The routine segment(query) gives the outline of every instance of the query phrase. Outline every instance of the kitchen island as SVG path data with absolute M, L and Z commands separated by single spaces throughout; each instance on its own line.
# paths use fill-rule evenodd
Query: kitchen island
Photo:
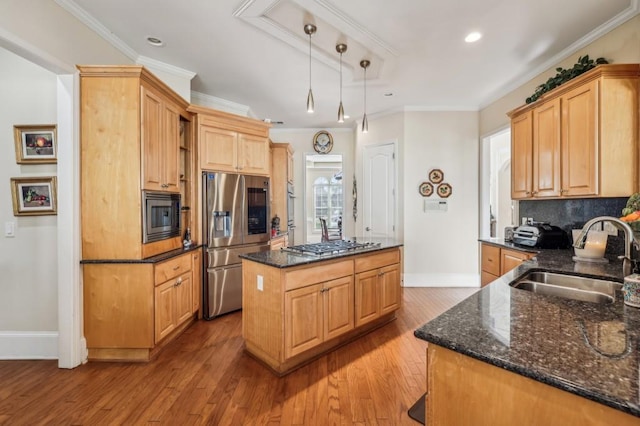
M 640 310 L 624 305 L 621 292 L 617 292 L 613 304 L 598 304 L 541 295 L 511 287 L 510 283 L 530 271 L 542 270 L 622 281 L 622 263 L 616 259 L 607 264 L 577 263 L 572 261 L 572 250 L 542 250 L 532 259 L 515 268 L 440 316 L 415 331 L 416 337 L 428 341 L 426 418 L 427 424 L 556 425 L 640 425 L 639 382 L 638 366 L 640 359 L 638 345 L 640 334 Z
M 339 249 L 323 254 L 313 254 L 286 249 L 241 255 L 243 262 L 243 336 L 245 340 L 245 350 L 263 363 L 278 375 L 283 375 L 337 347 L 353 340 L 364 334 L 393 320 L 401 302 L 400 275 L 400 243 L 394 240 L 384 239 L 361 241 L 353 238 L 351 248 Z

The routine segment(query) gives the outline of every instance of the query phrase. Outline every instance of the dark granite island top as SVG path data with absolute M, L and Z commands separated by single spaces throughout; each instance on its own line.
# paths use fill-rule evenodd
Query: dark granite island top
M 367 247 L 355 250 L 351 250 L 337 253 L 318 255 L 297 253 L 288 251 L 285 249 L 253 253 L 241 254 L 240 258 L 279 268 L 286 268 L 352 256 L 379 251 L 387 249 L 401 247 L 402 243 L 394 239 L 380 238 L 370 238 L 366 239 L 359 237 L 349 238 L 350 241 L 359 242 L 375 243 Z
M 601 277 L 622 282 L 622 262 L 617 260 L 605 265 L 573 262 L 571 250 L 541 250 L 537 255 L 415 331 L 416 337 L 462 354 L 603 404 L 640 418 L 639 390 L 640 334 L 640 310 L 623 304 L 621 291 L 617 293 L 614 304 L 601 305 L 536 294 L 508 286 L 513 281 L 530 270 L 545 270 L 584 276 Z M 501 245 L 498 241 L 483 241 Z

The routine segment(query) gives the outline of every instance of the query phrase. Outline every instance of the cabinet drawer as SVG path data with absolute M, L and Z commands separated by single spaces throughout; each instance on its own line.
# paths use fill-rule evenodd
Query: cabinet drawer
M 365 255 L 355 258 L 355 272 L 357 273 L 378 268 L 396 263 L 399 263 L 399 249 L 394 249 L 392 250 L 369 255 Z
M 500 276 L 500 248 L 494 246 L 483 244 L 482 247 L 482 254 L 481 267 L 482 271 L 484 271 L 496 276 Z
M 191 270 L 191 259 L 188 253 L 158 264 L 155 268 L 155 284 L 158 285 Z
M 345 260 L 334 263 L 326 264 L 320 266 L 306 267 L 285 273 L 285 289 L 286 291 L 318 283 L 335 279 L 353 274 L 354 269 L 353 264 L 353 260 Z

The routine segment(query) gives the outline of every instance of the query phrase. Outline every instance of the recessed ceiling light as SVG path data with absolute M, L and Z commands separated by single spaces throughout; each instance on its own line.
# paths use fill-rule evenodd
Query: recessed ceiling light
M 156 37 L 150 36 L 149 35 L 146 39 L 149 44 L 153 46 L 160 47 L 164 45 L 163 41 L 160 39 Z
M 478 32 L 470 32 L 465 38 L 465 42 L 470 43 L 476 42 L 482 38 L 482 34 Z
M 350 116 L 345 114 L 344 117 L 345 119 L 349 119 L 350 117 Z

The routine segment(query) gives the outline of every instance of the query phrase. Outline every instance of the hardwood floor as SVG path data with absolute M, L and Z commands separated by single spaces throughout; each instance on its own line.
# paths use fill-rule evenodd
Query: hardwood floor
M 479 289 L 473 288 L 403 288 L 403 305 L 395 321 L 279 379 L 243 351 L 240 311 L 211 321 L 198 321 L 173 343 L 165 348 L 153 362 L 145 364 L 103 363 L 92 362 L 72 370 L 57 369 L 57 361 L 0 361 L 0 425 L 111 425 L 115 424 L 220 425 L 417 425 L 406 412 L 425 391 L 425 342 L 413 336 L 413 330 Z

